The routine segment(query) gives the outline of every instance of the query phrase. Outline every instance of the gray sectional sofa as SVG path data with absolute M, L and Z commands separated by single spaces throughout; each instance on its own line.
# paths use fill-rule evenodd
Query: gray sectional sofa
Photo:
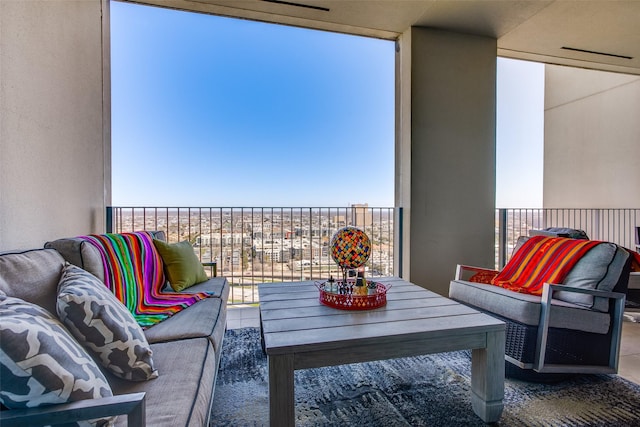
M 214 292 L 213 296 L 196 303 L 144 331 L 158 373 L 157 378 L 140 381 L 132 381 L 118 377 L 100 366 L 114 396 L 80 401 L 71 404 L 71 408 L 89 406 L 87 414 L 100 415 L 129 412 L 136 406 L 128 422 L 141 425 L 146 418 L 146 426 L 208 426 L 225 329 L 229 286 L 225 278 L 215 277 L 188 288 L 182 292 Z M 47 243 L 46 248 L 2 253 L 0 257 L 0 298 L 15 297 L 43 308 L 55 316 L 58 285 L 67 260 L 103 280 L 103 272 L 99 253 L 80 239 L 72 238 Z M 0 425 L 24 425 L 25 420 L 46 422 L 57 417 L 63 420 L 72 420 L 77 415 L 83 415 L 81 410 L 56 411 L 67 408 L 68 404 L 45 406 L 47 414 L 36 417 L 41 408 L 3 410 L 0 414 Z M 115 425 L 127 425 L 127 416 L 122 415 L 115 418 Z M 144 392 L 144 403 L 139 405 L 142 396 Z M 154 238 L 164 238 L 161 233 Z

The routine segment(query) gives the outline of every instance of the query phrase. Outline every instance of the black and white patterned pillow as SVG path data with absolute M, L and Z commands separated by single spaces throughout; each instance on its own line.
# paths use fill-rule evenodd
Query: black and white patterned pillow
M 64 269 L 58 286 L 57 311 L 61 320 L 78 341 L 90 351 L 102 365 L 115 375 L 126 380 L 143 381 L 157 377 L 158 373 L 154 366 L 151 349 L 141 328 L 128 310 L 98 278 L 78 267 L 67 263 Z
M 76 341 L 55 317 L 43 308 L 16 298 L 1 294 L 0 299 L 0 402 L 9 409 L 20 409 L 36 407 L 43 405 L 64 403 L 74 401 L 112 396 L 112 391 L 105 377 L 89 354 Z M 95 421 L 91 423 L 84 422 L 80 425 L 110 424 L 109 420 Z

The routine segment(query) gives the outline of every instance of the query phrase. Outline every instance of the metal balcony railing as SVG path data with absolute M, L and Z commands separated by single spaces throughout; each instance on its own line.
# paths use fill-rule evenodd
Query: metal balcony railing
M 230 304 L 258 303 L 257 284 L 267 282 L 280 282 L 304 280 L 327 279 L 330 275 L 340 277 L 339 269 L 330 257 L 329 246 L 330 239 L 337 230 L 348 225 L 355 226 L 364 230 L 372 242 L 372 250 L 369 260 L 365 266 L 367 277 L 398 275 L 394 270 L 394 257 L 399 256 L 394 249 L 394 208 L 378 208 L 355 205 L 347 208 L 335 207 L 315 207 L 311 208 L 293 207 L 282 208 L 250 207 L 243 208 L 145 207 L 107 207 L 107 232 L 128 232 L 142 230 L 152 230 L 165 231 L 168 242 L 190 241 L 202 263 L 216 261 L 218 274 L 226 277 L 231 286 Z
M 635 233 L 636 227 L 640 226 L 640 209 L 633 208 L 625 209 L 587 209 L 557 208 L 523 209 L 496 209 L 496 268 L 502 268 L 511 255 L 517 238 L 522 235 L 528 235 L 528 231 L 532 229 L 542 229 L 550 227 L 561 227 L 584 230 L 591 239 L 612 242 L 629 249 L 635 249 Z
M 402 276 L 402 271 L 394 271 L 394 265 L 402 265 L 402 244 L 394 247 L 394 236 L 402 237 L 402 208 L 352 207 L 284 207 L 208 208 L 188 207 L 107 207 L 107 232 L 124 232 L 142 230 L 160 230 L 165 232 L 169 242 L 188 241 L 192 243 L 201 262 L 217 262 L 218 275 L 227 277 L 232 289 L 230 304 L 249 304 L 258 302 L 257 283 L 325 279 L 332 275 L 339 277 L 339 271 L 329 254 L 329 241 L 337 230 L 349 224 L 363 229 L 372 241 L 372 254 L 366 266 L 368 277 Z M 528 234 L 529 230 L 551 227 L 564 227 L 584 230 L 591 239 L 613 242 L 630 249 L 635 249 L 635 230 L 640 224 L 640 209 L 577 209 L 567 208 L 547 209 L 511 208 L 496 210 L 495 230 L 496 268 L 501 268 L 508 260 L 519 236 Z

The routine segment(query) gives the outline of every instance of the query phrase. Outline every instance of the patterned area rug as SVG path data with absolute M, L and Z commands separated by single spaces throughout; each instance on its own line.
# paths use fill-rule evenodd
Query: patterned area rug
M 472 410 L 470 400 L 470 351 L 461 351 L 432 355 L 295 371 L 296 426 L 485 426 Z M 614 375 L 583 375 L 555 384 L 539 384 L 507 379 L 505 383 L 505 409 L 497 426 L 640 426 L 640 386 Z M 268 426 L 268 377 L 266 357 L 261 351 L 258 328 L 246 328 L 226 331 L 220 370 L 217 380 L 210 426 Z

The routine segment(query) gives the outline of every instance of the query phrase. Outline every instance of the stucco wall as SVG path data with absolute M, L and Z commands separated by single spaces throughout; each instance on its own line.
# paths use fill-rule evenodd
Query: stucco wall
M 413 282 L 446 296 L 450 281 L 453 277 L 457 263 L 490 267 L 494 266 L 495 181 L 496 39 L 422 28 L 412 28 L 400 45 L 402 57 L 410 44 L 410 60 L 400 61 L 400 67 L 411 67 L 410 82 L 402 81 L 402 85 L 410 84 L 410 109 L 401 109 L 400 114 L 410 114 L 410 122 L 405 116 L 397 122 L 406 129 L 400 129 L 400 161 L 409 159 L 411 168 L 399 170 L 405 175 L 410 174 L 410 192 L 406 190 L 398 200 L 400 206 L 410 206 L 410 264 L 408 278 Z M 410 150 L 410 156 L 404 156 L 406 150 Z M 405 142 L 409 134 L 410 145 Z
M 543 203 L 545 208 L 640 208 L 640 77 L 558 66 L 546 65 L 545 70 L 545 129 Z
M 109 153 L 103 128 L 108 130 L 108 114 L 103 114 L 103 37 L 102 14 L 108 3 L 103 4 L 100 0 L 68 1 L 31 1 L 0 1 L 0 251 L 39 247 L 47 240 L 103 230 L 105 199 L 105 153 Z

